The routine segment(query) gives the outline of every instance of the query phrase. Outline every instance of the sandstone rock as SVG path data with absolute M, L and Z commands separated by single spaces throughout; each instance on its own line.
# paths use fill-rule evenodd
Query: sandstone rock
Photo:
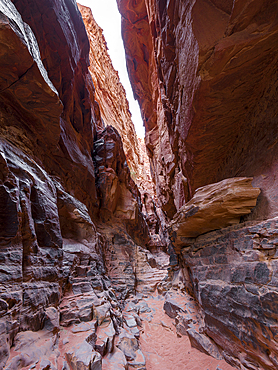
M 150 172 L 156 182 L 157 196 L 152 202 L 148 175 L 145 193 L 141 196 L 128 168 L 126 159 L 136 162 L 137 152 L 131 153 L 132 138 L 126 145 L 126 156 L 117 130 L 103 124 L 100 112 L 113 114 L 95 101 L 95 90 L 89 70 L 89 40 L 75 1 L 1 0 L 0 114 L 0 367 L 11 370 L 23 367 L 47 369 L 101 369 L 101 356 L 95 348 L 112 361 L 114 354 L 116 366 L 145 369 L 145 358 L 140 348 L 136 316 L 124 323 L 118 299 L 123 301 L 133 294 L 134 301 L 126 308 L 137 313 L 148 324 L 155 314 L 138 293 L 154 290 L 160 279 L 164 280 L 163 290 L 174 288 L 166 298 L 166 308 L 177 321 L 177 334 L 189 329 L 192 339 L 206 352 L 216 353 L 206 338 L 211 338 L 221 350 L 225 359 L 234 366 L 249 369 L 260 368 L 272 370 L 277 369 L 277 220 L 257 221 L 277 213 L 276 183 L 277 85 L 277 3 L 258 0 L 247 3 L 235 1 L 145 1 L 117 0 L 124 17 L 123 30 L 128 58 L 127 63 L 147 131 L 146 142 L 151 165 Z M 263 189 L 257 207 L 249 218 L 257 223 L 241 224 L 193 239 L 184 238 L 178 259 L 165 231 L 166 219 L 157 205 L 157 201 L 169 219 L 184 207 L 197 188 L 233 176 L 254 176 L 254 184 Z M 186 298 L 186 289 L 196 298 L 203 319 L 201 332 L 189 305 L 179 299 Z M 166 276 L 166 257 L 159 248 L 168 245 L 171 268 Z M 118 343 L 114 338 L 123 326 Z M 180 274 L 178 263 L 182 264 L 185 273 Z
M 110 370 L 126 370 L 127 368 L 127 362 L 123 352 L 116 348 L 115 348 L 113 352 L 109 353 L 103 360 L 103 365 L 105 369 Z
M 184 238 L 196 237 L 209 231 L 226 227 L 240 222 L 240 217 L 250 213 L 252 208 L 255 206 L 260 189 L 252 187 L 252 178 L 234 178 L 227 179 L 215 184 L 211 184 L 201 188 L 197 189 L 192 199 L 182 207 L 174 217 L 170 225 L 175 247 L 181 246 Z
M 164 304 L 163 309 L 164 307 L 165 313 L 170 317 L 174 319 L 179 312 L 180 311 L 182 311 L 182 309 L 179 304 L 174 301 L 175 300 L 167 299 Z
M 138 246 L 136 252 L 136 259 L 137 263 L 136 270 L 136 290 L 138 293 L 147 294 L 155 291 L 157 286 L 167 275 L 167 268 L 169 265 L 169 257 L 167 254 L 160 250 L 157 252 L 150 253 L 150 252 Z
M 27 112 L 32 110 L 34 118 L 29 120 L 29 129 L 33 135 L 38 134 L 41 140 L 50 145 L 58 142 L 60 133 L 59 118 L 62 111 L 62 106 L 57 91 L 50 80 L 42 62 L 38 43 L 29 25 L 24 23 L 16 8 L 11 1 L 1 1 L 1 35 L 1 48 L 3 51 L 0 62 L 2 66 L 0 79 L 1 89 L 1 106 L 8 105 L 13 101 L 19 110 Z M 44 126 L 51 122 L 52 135 L 44 131 Z M 44 110 L 41 109 L 41 101 L 44 101 Z M 9 68 L 13 65 L 13 71 Z
M 186 313 L 187 311 L 184 305 L 184 303 L 182 303 L 180 297 L 175 293 L 168 293 L 165 298 L 165 302 L 164 303 L 163 308 L 165 312 L 169 317 L 174 318 L 180 313 Z
M 249 369 L 255 366 L 263 368 L 276 369 L 275 359 L 271 353 L 275 353 L 277 345 L 276 336 L 276 325 L 277 317 L 274 306 L 277 299 L 275 288 L 277 267 L 271 256 L 277 254 L 277 248 L 275 244 L 278 229 L 276 218 L 256 224 L 241 224 L 217 231 L 198 237 L 195 242 L 182 250 L 182 260 L 190 271 L 191 280 L 193 284 L 194 294 L 199 303 L 204 320 L 203 328 L 205 333 L 223 350 L 222 355 L 233 366 L 243 366 Z M 267 243 L 273 249 L 263 249 Z
M 44 329 L 49 330 L 53 332 L 53 334 L 55 334 L 59 331 L 60 327 L 59 320 L 59 314 L 58 310 L 54 307 L 47 307 L 45 311 Z
M 95 143 L 93 157 L 97 170 L 96 174 L 97 178 L 96 184 L 100 194 L 101 204 L 101 208 L 100 213 L 103 220 L 108 221 L 113 214 L 115 217 L 125 221 L 128 233 L 140 244 L 145 243 L 149 240 L 149 233 L 145 219 L 141 212 L 142 208 L 140 194 L 137 187 L 131 178 L 129 169 L 128 168 L 119 134 L 112 126 L 108 126 L 98 135 L 98 139 Z
M 146 361 L 144 356 L 141 350 L 139 348 L 136 352 L 136 357 L 133 359 L 128 361 L 128 364 L 131 369 L 146 370 L 145 363 L 146 365 Z
M 69 364 L 73 370 L 101 370 L 102 368 L 102 362 L 101 355 L 97 352 L 92 350 L 92 347 L 86 342 L 84 342 L 79 345 L 76 346 L 71 350 L 66 353 L 67 360 Z
M 14 349 L 11 353 L 11 355 L 6 365 L 5 369 L 14 370 L 22 368 L 29 366 L 34 367 L 38 363 L 40 363 L 40 369 L 48 368 L 53 370 L 57 369 L 55 365 L 58 357 L 59 357 L 59 353 L 55 347 L 57 337 L 52 335 L 48 330 L 44 331 L 34 332 L 28 331 L 19 333 L 15 338 Z
M 88 70 L 89 60 L 89 44 L 81 17 L 74 1 L 58 2 L 52 1 L 6 0 L 1 3 L 1 17 L 0 96 L 0 243 L 1 247 L 0 266 L 0 314 L 1 368 L 17 369 L 28 366 L 42 368 L 69 368 L 65 363 L 65 351 L 74 343 L 79 346 L 71 355 L 72 367 L 76 367 L 79 360 L 84 363 L 79 366 L 100 368 L 99 355 L 95 364 L 89 365 L 88 355 L 82 353 L 81 345 L 92 349 L 96 342 L 96 322 L 104 327 L 108 323 L 110 328 L 106 350 L 112 351 L 115 333 L 121 323 L 121 312 L 107 272 L 104 251 L 109 242 L 96 229 L 102 221 L 101 214 L 111 216 L 112 222 L 107 227 L 111 234 L 110 243 L 118 230 L 127 237 L 129 255 L 125 256 L 127 264 L 126 279 L 123 283 L 124 296 L 134 289 L 134 282 L 132 248 L 136 245 L 129 235 L 133 235 L 144 246 L 149 240 L 147 224 L 142 214 L 140 194 L 130 175 L 119 135 L 113 130 L 103 130 L 99 109 L 94 97 L 94 87 Z M 118 184 L 114 202 L 103 202 L 99 213 L 100 195 L 108 193 L 109 178 L 103 185 L 99 180 L 101 171 L 109 166 L 104 176 L 108 178 L 110 173 L 115 174 Z M 98 152 L 99 139 L 104 141 L 100 160 L 93 155 Z M 95 183 L 96 175 L 99 187 L 97 193 Z M 16 342 L 16 351 L 9 349 Z M 118 242 L 119 255 L 123 246 Z M 116 209 L 121 217 L 115 218 Z M 57 336 L 58 330 L 61 337 L 61 344 Z M 125 284 L 128 280 L 132 282 L 129 287 Z
M 137 339 L 131 334 L 126 330 L 122 330 L 119 337 L 120 340 L 117 346 L 124 354 L 128 362 L 135 360 L 137 356 L 137 352 L 139 349 L 139 344 Z
M 192 347 L 196 348 L 202 352 L 203 352 L 217 359 L 222 359 L 222 356 L 221 356 L 217 347 L 216 344 L 205 335 L 198 332 L 194 329 L 188 329 L 187 331 Z
M 116 128 L 121 137 L 126 158 L 132 177 L 136 184 L 147 183 L 145 176 L 143 162 L 138 140 L 131 117 L 125 91 L 121 83 L 117 72 L 113 67 L 112 62 L 108 53 L 106 42 L 101 29 L 95 21 L 90 8 L 78 4 L 78 6 L 85 24 L 90 44 L 90 54 L 89 52 L 90 64 L 89 70 L 95 87 L 95 98 L 99 105 L 102 118 L 106 126 L 110 125 Z
M 114 351 L 114 345 L 115 335 L 116 333 L 114 328 L 113 321 L 110 321 L 110 323 L 103 323 L 98 327 L 97 332 L 97 340 L 95 345 L 95 349 L 103 356 Z
M 77 296 L 68 297 L 63 299 L 60 305 L 61 325 L 68 326 L 74 323 L 79 323 L 82 321 L 90 321 L 93 319 L 95 306 L 101 305 L 101 302 L 93 291 L 92 293 L 81 294 Z
M 274 193 L 277 186 L 274 175 L 277 164 L 277 148 L 275 140 L 277 127 L 275 105 L 268 102 L 277 100 L 276 89 L 277 85 L 276 70 L 277 51 L 275 46 L 277 42 L 277 4 L 258 0 L 248 6 L 234 1 L 228 1 L 223 4 L 217 1 L 169 1 L 162 4 L 155 0 L 148 1 L 142 0 L 135 3 L 130 0 L 118 0 L 118 6 L 122 16 L 122 29 L 129 73 L 134 93 L 140 104 L 146 130 L 146 144 L 156 185 L 157 195 L 167 215 L 172 218 L 177 209 L 190 199 L 197 188 L 228 178 L 239 176 L 254 176 L 254 185 L 263 190 L 259 200 L 261 205 L 249 218 L 275 216 L 277 211 L 277 203 Z

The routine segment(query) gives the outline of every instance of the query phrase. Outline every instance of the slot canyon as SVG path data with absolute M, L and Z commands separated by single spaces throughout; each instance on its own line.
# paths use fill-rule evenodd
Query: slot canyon
M 125 91 L 112 64 L 102 30 L 95 21 L 93 9 L 77 4 L 75 0 L 0 0 L 0 370 L 233 370 L 278 370 L 278 178 L 275 173 L 278 168 L 278 0 L 115 0 L 120 13 L 127 68 L 134 95 L 139 104 L 145 129 L 145 139 L 137 138 Z

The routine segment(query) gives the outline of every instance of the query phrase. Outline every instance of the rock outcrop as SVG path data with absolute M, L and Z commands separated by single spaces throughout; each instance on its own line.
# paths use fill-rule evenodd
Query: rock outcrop
M 146 149 L 150 159 L 150 171 L 142 143 L 136 143 L 124 94 L 111 64 L 103 38 L 88 9 L 82 7 L 90 41 L 75 0 L 0 0 L 0 369 L 78 370 L 169 368 L 177 370 L 187 366 L 193 369 L 208 368 L 229 370 L 233 367 L 243 370 L 276 370 L 278 365 L 277 314 L 278 233 L 277 216 L 277 181 L 275 175 L 277 164 L 277 2 L 264 0 L 236 1 L 198 0 L 192 1 L 168 0 L 117 0 L 123 16 L 123 30 L 129 71 L 135 93 L 140 103 L 146 129 Z M 115 83 L 108 91 L 103 84 L 108 75 Z M 127 164 L 140 167 L 137 180 Z M 152 189 L 151 176 L 155 182 L 156 192 Z
M 90 50 L 89 57 L 90 63 L 89 70 L 91 74 L 95 89 L 95 98 L 99 105 L 101 116 L 105 126 L 110 125 L 116 128 L 121 137 L 126 158 L 132 177 L 137 184 L 145 180 L 144 168 L 142 164 L 137 136 L 135 130 L 131 117 L 125 91 L 120 81 L 118 73 L 114 68 L 110 57 L 108 53 L 106 42 L 101 29 L 95 21 L 90 8 L 81 5 L 77 5 L 80 11 L 86 28 L 90 44 Z
M 260 189 L 252 187 L 252 178 L 233 178 L 220 181 L 219 183 L 207 185 L 201 188 L 197 189 L 192 199 L 181 208 L 174 217 L 169 226 L 173 242 L 176 248 L 183 245 L 186 238 L 196 237 L 209 231 L 220 229 L 239 223 L 242 216 L 247 215 L 251 213 L 251 209 L 255 207 L 257 199 L 260 193 Z
M 278 163 L 277 128 L 277 83 L 278 5 L 277 1 L 257 0 L 243 2 L 232 0 L 225 1 L 207 0 L 184 1 L 178 0 L 161 1 L 155 0 L 117 0 L 119 10 L 122 14 L 122 31 L 126 53 L 128 70 L 135 95 L 139 102 L 146 130 L 146 144 L 159 203 L 175 231 L 172 235 L 170 245 L 177 243 L 177 263 L 158 287 L 159 291 L 179 290 L 195 299 L 202 319 L 194 333 L 188 331 L 186 317 L 175 316 L 177 329 L 189 335 L 193 345 L 207 352 L 211 342 L 227 362 L 240 369 L 277 369 L 277 357 L 276 324 L 278 318 L 274 308 L 277 288 L 276 279 L 276 217 L 278 213 L 276 168 Z M 213 188 L 215 183 L 236 177 L 253 177 L 252 186 L 261 190 L 255 207 L 250 214 L 243 217 L 238 225 L 226 227 L 222 211 L 217 220 L 211 218 L 199 226 L 198 211 L 194 219 L 186 205 L 194 211 L 194 194 Z M 239 199 L 235 209 L 246 206 Z M 253 189 L 255 198 L 250 205 L 254 206 L 258 191 Z M 200 210 L 211 202 L 200 202 Z M 221 230 L 213 232 L 209 231 L 220 226 Z
M 194 294 L 200 306 L 204 321 L 202 329 L 222 350 L 222 355 L 229 363 L 238 368 L 251 369 L 277 369 L 277 302 L 277 218 L 257 224 L 250 222 L 243 225 L 234 226 L 201 236 L 190 243 L 184 244 L 181 254 L 184 268 L 188 270 L 190 274 L 188 289 L 194 289 Z
M 89 70 L 89 43 L 84 24 L 75 1 L 1 0 L 0 5 L 1 18 L 0 37 L 1 49 L 0 90 L 0 208 L 0 369 L 11 369 L 30 367 L 44 369 L 101 369 L 102 358 L 115 350 L 114 341 L 122 326 L 121 302 L 137 288 L 136 258 L 139 247 L 143 256 L 151 239 L 146 221 L 142 211 L 141 195 L 130 174 L 120 137 L 116 129 L 111 126 L 104 127 L 98 105 L 94 98 L 95 91 Z M 148 260 L 142 258 L 141 269 L 151 268 Z M 156 271 L 161 267 L 164 277 L 167 271 L 165 266 L 158 265 Z M 118 276 L 113 269 L 113 263 L 118 269 Z
M 191 198 L 197 188 L 232 177 L 241 176 L 254 177 L 253 184 L 262 189 L 256 214 L 251 215 L 254 219 L 277 216 L 277 200 L 275 194 L 276 185 L 277 149 L 276 141 L 277 133 L 277 39 L 278 35 L 277 16 L 277 2 L 256 0 L 245 3 L 234 0 L 222 2 L 212 0 L 174 1 L 140 0 L 135 3 L 129 0 L 118 0 L 119 11 L 123 14 L 122 27 L 129 73 L 135 94 L 140 104 L 146 130 L 146 143 L 156 184 L 158 194 L 162 207 L 169 217 L 173 217 L 177 210 Z

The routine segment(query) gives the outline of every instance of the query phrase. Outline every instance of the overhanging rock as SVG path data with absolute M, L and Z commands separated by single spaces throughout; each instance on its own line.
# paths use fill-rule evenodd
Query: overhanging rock
M 176 214 L 170 224 L 170 232 L 172 235 L 172 240 L 175 247 L 178 248 L 183 245 L 186 238 L 193 238 L 210 231 L 227 227 L 239 223 L 241 216 L 249 214 L 252 208 L 256 206 L 257 197 L 260 193 L 260 189 L 252 187 L 252 182 L 253 178 L 249 177 L 237 177 L 223 180 L 217 183 L 211 184 L 197 189 L 192 199 L 181 208 Z

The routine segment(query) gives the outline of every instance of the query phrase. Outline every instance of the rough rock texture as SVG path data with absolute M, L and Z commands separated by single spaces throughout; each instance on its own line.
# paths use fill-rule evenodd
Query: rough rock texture
M 196 237 L 209 231 L 224 228 L 239 223 L 242 216 L 250 214 L 252 209 L 256 206 L 257 197 L 260 193 L 260 189 L 252 187 L 252 182 L 253 178 L 233 178 L 224 180 L 214 184 L 207 185 L 201 188 L 197 189 L 192 199 L 181 208 L 174 217 L 170 224 L 170 230 L 175 247 L 182 246 L 185 238 Z
M 278 5 L 276 1 L 256 0 L 245 2 L 230 0 L 223 2 L 212 0 L 178 1 L 141 0 L 136 2 L 128 0 L 118 0 L 119 11 L 123 14 L 122 27 L 126 51 L 128 68 L 135 95 L 139 101 L 146 129 L 146 142 L 156 184 L 158 197 L 165 212 L 170 218 L 192 196 L 197 188 L 231 177 L 240 176 L 254 176 L 254 185 L 262 189 L 259 205 L 253 218 L 264 218 L 277 215 L 276 179 L 277 155 L 277 58 L 278 26 L 277 19 Z
M 261 190 L 256 206 L 249 215 L 242 217 L 238 226 L 234 226 L 193 238 L 199 234 L 209 230 L 209 225 L 179 243 L 177 260 L 180 266 L 173 266 L 168 275 L 158 286 L 158 291 L 164 293 L 174 285 L 186 297 L 185 289 L 196 301 L 202 320 L 199 330 L 187 332 L 187 318 L 176 317 L 177 330 L 189 335 L 192 343 L 205 351 L 210 347 L 208 338 L 215 344 L 228 362 L 239 369 L 277 369 L 277 319 L 275 305 L 277 287 L 276 250 L 276 217 L 278 213 L 277 192 L 277 119 L 278 1 L 259 0 L 241 1 L 196 0 L 192 1 L 176 0 L 117 0 L 119 9 L 122 14 L 122 30 L 127 59 L 127 65 L 135 96 L 139 101 L 146 130 L 146 143 L 158 200 L 168 219 L 178 220 L 197 189 L 232 177 L 253 177 L 252 185 Z
M 0 85 L 0 310 L 0 369 L 17 369 L 29 367 L 40 369 L 101 369 L 102 358 L 113 353 L 115 336 L 119 334 L 123 323 L 120 301 L 136 291 L 137 277 L 136 269 L 132 270 L 132 262 L 136 267 L 136 254 L 140 247 L 143 255 L 146 251 L 145 247 L 151 240 L 147 223 L 142 211 L 141 196 L 131 176 L 118 132 L 111 126 L 103 127 L 99 106 L 94 99 L 94 86 L 88 69 L 89 61 L 89 43 L 84 25 L 75 1 L 31 0 L 1 0 L 0 5 Z M 150 271 L 151 267 L 148 260 L 142 258 L 141 269 Z M 115 273 L 109 269 L 113 262 L 119 269 L 119 277 L 113 280 Z M 154 276 L 160 268 L 165 276 L 165 266 L 156 265 Z
M 181 252 L 184 268 L 188 269 L 190 277 L 188 287 L 194 290 L 195 297 L 200 305 L 204 320 L 203 331 L 218 345 L 224 350 L 222 354 L 226 360 L 234 366 L 250 369 L 277 369 L 278 348 L 277 339 L 277 219 L 272 219 L 258 224 L 249 223 L 232 227 L 207 234 L 191 241 Z
M 135 182 L 143 182 L 145 179 L 139 147 L 138 140 L 136 134 L 124 88 L 121 83 L 117 72 L 113 67 L 112 62 L 108 53 L 106 42 L 101 29 L 95 21 L 90 8 L 81 5 L 77 5 L 80 11 L 86 28 L 90 44 L 90 51 L 89 56 L 90 64 L 89 68 L 95 88 L 95 98 L 99 105 L 102 118 L 105 126 L 110 125 L 116 128 L 121 137 L 128 165 L 131 171 L 131 175 Z
M 104 126 L 99 105 L 94 98 L 95 90 L 89 70 L 89 42 L 81 16 L 74 0 L 0 0 L 0 310 L 0 369 L 15 370 L 22 368 L 46 370 L 156 369 L 162 366 L 180 370 L 185 362 L 193 368 L 231 369 L 274 370 L 278 365 L 277 320 L 277 263 L 278 227 L 276 218 L 258 221 L 276 214 L 276 164 L 277 90 L 277 1 L 257 0 L 244 2 L 207 0 L 185 1 L 173 0 L 117 1 L 124 16 L 123 29 L 128 57 L 127 61 L 135 92 L 140 102 L 147 130 L 146 141 L 151 163 L 151 173 L 156 182 L 157 198 L 152 198 L 148 185 L 141 194 L 132 178 L 118 131 L 110 125 Z M 239 224 L 228 227 L 217 220 L 222 229 L 184 240 L 175 251 L 167 230 L 170 218 L 178 219 L 197 187 L 235 176 L 254 177 L 252 184 L 263 190 L 251 215 L 242 217 Z M 250 187 L 250 180 L 237 179 L 232 181 L 248 184 L 248 197 L 253 193 L 251 208 L 259 190 Z M 233 210 L 245 208 L 245 199 L 232 200 Z M 196 191 L 196 197 L 215 189 L 215 184 Z M 217 191 L 222 195 L 229 180 L 223 181 Z M 215 204 L 202 199 L 199 208 Z M 182 351 L 189 348 L 189 342 L 194 348 L 193 355 Z M 175 320 L 176 330 L 168 319 L 165 314 Z

